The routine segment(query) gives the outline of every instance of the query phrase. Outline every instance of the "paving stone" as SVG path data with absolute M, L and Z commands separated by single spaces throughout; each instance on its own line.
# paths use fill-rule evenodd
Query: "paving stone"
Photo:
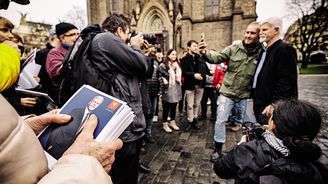
M 190 133 L 181 133 L 180 138 L 178 139 L 186 140 L 190 137 Z
M 171 177 L 169 179 L 168 183 L 177 184 L 183 184 L 183 179 L 186 171 L 185 170 L 175 169 L 172 172 Z
M 178 161 L 179 158 L 181 154 L 181 152 L 180 152 L 173 151 L 169 152 L 168 160 L 171 161 Z

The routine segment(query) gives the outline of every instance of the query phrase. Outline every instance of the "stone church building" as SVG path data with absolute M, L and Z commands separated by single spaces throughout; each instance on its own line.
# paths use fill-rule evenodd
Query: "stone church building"
M 256 20 L 256 0 L 87 0 L 88 14 L 88 19 L 89 23 L 96 23 L 101 24 L 104 19 L 111 13 L 121 13 L 127 15 L 131 18 L 132 30 L 139 32 L 156 35 L 157 41 L 165 51 L 171 48 L 177 49 L 180 53 L 187 48 L 186 43 L 192 39 L 199 41 L 202 33 L 205 35 L 205 41 L 209 44 L 208 49 L 213 49 L 220 50 L 229 45 L 234 41 L 243 39 L 244 31 L 249 23 Z

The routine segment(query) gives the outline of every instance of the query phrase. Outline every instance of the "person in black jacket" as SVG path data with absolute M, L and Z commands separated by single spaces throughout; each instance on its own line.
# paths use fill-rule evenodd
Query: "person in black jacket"
M 312 142 L 317 135 L 323 121 L 323 117 L 319 109 L 314 105 L 304 101 L 299 101 L 295 99 L 280 100 L 273 104 L 274 109 L 273 113 L 268 122 L 268 130 L 258 131 L 256 139 L 245 143 L 241 143 L 235 147 L 226 155 L 220 158 L 214 165 L 214 171 L 220 178 L 229 179 L 235 179 L 235 183 L 239 184 L 243 183 L 247 184 L 260 183 L 264 181 L 271 183 L 303 184 L 312 183 L 321 184 L 328 183 L 328 170 L 318 160 L 322 153 L 320 147 Z
M 271 104 L 278 100 L 283 99 L 296 98 L 298 97 L 297 74 L 297 58 L 295 49 L 290 45 L 280 39 L 280 34 L 282 30 L 282 21 L 278 18 L 270 18 L 260 23 L 260 42 L 264 42 L 266 46 L 261 54 L 254 77 L 252 88 L 253 88 L 254 106 L 254 111 L 257 121 L 261 124 L 266 124 L 268 119 L 274 107 Z
M 140 91 L 139 80 L 144 79 L 148 69 L 148 63 L 140 48 L 144 42 L 142 33 L 130 38 L 130 19 L 123 15 L 119 15 L 114 13 L 105 19 L 102 25 L 106 32 L 97 34 L 92 41 L 90 51 L 90 62 L 101 77 L 103 84 L 102 86 L 98 86 L 103 92 L 125 101 L 129 105 L 136 116 L 131 124 L 124 131 L 120 136 L 124 143 L 124 144 L 121 150 L 117 152 L 115 160 L 116 160 L 109 174 L 112 178 L 113 183 L 118 184 L 136 184 L 138 179 L 139 155 L 142 143 L 142 139 L 145 134 L 144 132 L 146 125 L 142 107 L 142 96 Z
M 195 40 L 191 40 L 187 42 L 188 52 L 181 60 L 181 66 L 182 74 L 184 78 L 184 82 L 185 94 L 187 109 L 187 118 L 188 124 L 185 131 L 189 131 L 191 129 L 199 129 L 196 120 L 198 116 L 198 112 L 203 94 L 204 89 L 206 80 L 206 74 L 212 75 L 209 70 L 205 62 L 199 54 L 198 49 L 198 44 Z

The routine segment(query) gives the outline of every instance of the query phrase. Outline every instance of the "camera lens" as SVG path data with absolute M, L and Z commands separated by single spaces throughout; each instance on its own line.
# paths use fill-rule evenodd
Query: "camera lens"
M 156 44 L 157 40 L 157 37 L 153 34 L 144 34 L 143 37 L 146 41 L 147 40 L 148 43 L 152 44 Z

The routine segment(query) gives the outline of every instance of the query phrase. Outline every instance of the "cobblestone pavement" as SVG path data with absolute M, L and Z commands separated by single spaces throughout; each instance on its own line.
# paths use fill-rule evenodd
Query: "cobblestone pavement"
M 232 184 L 234 180 L 224 180 L 217 177 L 213 170 L 213 165 L 210 161 L 210 156 L 213 150 L 212 150 L 214 130 L 214 123 L 208 120 L 198 121 L 201 129 L 197 131 L 185 132 L 183 130 L 186 125 L 183 116 L 182 118 L 178 112 L 177 115 L 177 123 L 181 129 L 180 131 L 175 131 L 172 133 L 165 133 L 162 129 L 162 123 L 153 123 L 153 132 L 152 134 L 156 143 L 146 145 L 146 152 L 141 155 L 141 162 L 149 165 L 151 169 L 151 173 L 147 174 L 139 174 L 139 184 L 211 184 L 216 181 L 222 184 Z M 319 76 L 299 76 L 299 98 L 309 101 L 317 105 L 328 114 L 328 75 L 321 75 Z M 322 127 L 320 134 L 316 140 L 321 147 L 324 153 L 321 159 L 328 166 L 328 127 L 327 122 Z M 239 141 L 241 134 L 240 132 L 236 133 L 231 132 L 227 129 L 226 145 L 224 143 L 223 151 L 228 150 Z
M 322 157 L 320 159 L 327 167 L 328 165 L 328 115 L 328 75 L 315 75 L 307 76 L 301 75 L 299 78 L 299 99 L 302 99 L 308 101 L 317 105 L 324 113 L 327 116 L 325 121 L 321 128 L 321 130 L 316 140 L 318 144 L 322 149 L 323 153 Z

